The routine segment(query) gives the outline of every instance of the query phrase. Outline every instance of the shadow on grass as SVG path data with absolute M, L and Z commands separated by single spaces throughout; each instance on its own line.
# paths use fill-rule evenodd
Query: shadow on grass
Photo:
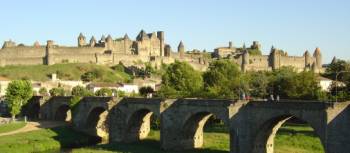
M 101 138 L 96 136 L 92 136 L 85 134 L 85 133 L 74 130 L 71 126 L 65 126 L 61 127 L 51 128 L 50 130 L 54 131 L 57 135 L 52 138 L 59 142 L 62 148 L 76 148 L 93 145 L 98 144 L 100 141 L 101 143 Z
M 92 147 L 91 149 L 102 150 L 100 149 L 104 150 L 125 153 L 123 152 L 132 153 L 230 153 L 227 151 L 208 149 L 198 149 L 182 151 L 166 151 L 161 149 L 160 146 L 160 142 L 156 140 L 143 140 L 138 142 L 132 143 L 113 143 L 100 145 Z
M 299 134 L 312 137 L 318 137 L 316 133 L 314 131 L 304 130 L 300 130 L 286 129 L 282 128 L 278 130 L 277 134 L 280 135 L 295 135 Z

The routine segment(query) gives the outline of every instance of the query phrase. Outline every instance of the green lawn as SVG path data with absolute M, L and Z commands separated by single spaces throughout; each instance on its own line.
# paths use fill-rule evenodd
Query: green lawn
M 17 153 L 38 152 L 42 152 L 48 150 L 56 150 L 60 148 L 67 148 L 83 146 L 83 145 L 96 143 L 96 138 L 93 138 L 79 132 L 74 131 L 69 127 L 60 127 L 57 128 L 41 130 L 0 137 L 0 153 Z M 310 127 L 302 125 L 286 125 L 279 130 L 275 139 L 275 153 L 324 153 L 319 138 L 314 135 L 312 130 Z M 110 152 L 119 153 L 176 153 L 169 151 L 163 151 L 160 149 L 159 138 L 159 131 L 151 131 L 147 139 L 137 143 L 127 144 L 120 143 L 112 144 L 104 144 L 78 149 L 73 149 L 73 153 L 112 153 Z M 222 132 L 206 132 L 204 135 L 204 145 L 203 149 L 183 151 L 182 153 L 229 153 L 229 134 Z
M 14 135 L 2 136 L 0 138 L 0 153 L 19 153 L 38 152 L 42 152 L 48 150 L 56 150 L 62 147 L 74 147 L 89 144 L 96 143 L 96 138 L 93 138 L 79 132 L 74 131 L 69 127 L 58 127 L 51 129 L 45 129 L 29 132 L 23 133 L 19 133 Z
M 321 144 L 321 143 L 320 139 L 316 136 L 311 127 L 303 125 L 289 124 L 280 128 L 275 139 L 275 153 L 284 153 L 288 152 L 295 153 L 324 153 L 324 150 Z
M 286 125 L 281 128 L 278 133 L 275 139 L 275 153 L 322 153 L 324 152 L 320 142 L 319 138 L 314 135 L 312 128 L 302 125 Z M 112 153 L 110 152 L 119 153 L 172 153 L 174 152 L 164 151 L 160 150 L 159 137 L 159 131 L 152 131 L 147 139 L 138 143 L 130 144 L 125 144 L 121 143 L 111 144 L 98 145 L 90 148 L 74 149 L 72 153 Z M 227 133 L 217 132 L 206 132 L 204 135 L 204 144 L 203 149 L 198 150 L 194 150 L 184 151 L 182 153 L 229 153 L 229 136 Z
M 19 129 L 25 126 L 27 124 L 23 122 L 15 122 L 11 123 L 2 125 L 0 125 L 0 134 L 3 133 L 14 131 Z
M 90 71 L 97 70 L 101 74 L 101 78 L 97 78 L 96 82 L 125 82 L 130 80 L 130 76 L 123 72 L 114 70 L 107 66 L 102 65 L 77 63 L 68 63 L 66 64 L 58 64 L 47 66 L 49 65 L 30 65 L 6 66 L 0 68 L 0 76 L 6 77 L 10 79 L 23 79 L 25 78 L 38 81 L 45 81 L 49 80 L 52 73 L 57 73 L 59 79 L 68 80 L 79 80 L 84 73 Z
M 312 128 L 302 125 L 286 125 L 280 129 L 275 139 L 275 153 L 284 153 L 288 152 L 293 153 L 324 153 L 320 141 L 313 133 Z M 145 152 L 150 153 L 172 153 L 172 152 L 160 150 L 159 139 L 159 131 L 152 131 L 147 139 L 138 143 L 130 144 L 125 144 L 121 143 L 100 145 L 89 148 L 77 149 L 72 150 L 75 153 L 108 153 L 112 152 L 117 153 L 141 153 Z M 203 149 L 195 150 L 183 151 L 183 153 L 229 153 L 229 136 L 227 133 L 217 132 L 206 132 L 204 135 L 204 140 L 205 138 Z

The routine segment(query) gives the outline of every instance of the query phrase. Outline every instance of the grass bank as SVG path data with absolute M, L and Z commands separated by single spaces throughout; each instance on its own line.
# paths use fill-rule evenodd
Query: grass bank
M 6 66 L 0 68 L 0 76 L 2 76 L 11 79 L 29 79 L 39 81 L 45 81 L 49 80 L 52 73 L 57 73 L 59 79 L 68 80 L 81 80 L 81 75 L 87 72 L 92 71 L 98 71 L 101 77 L 93 81 L 100 82 L 125 82 L 131 79 L 129 75 L 124 72 L 116 70 L 104 65 L 100 65 L 84 63 L 65 63 L 67 64 L 44 65 L 28 65 Z
M 1 136 L 0 139 L 0 153 L 19 153 L 38 152 L 42 152 L 48 150 L 53 150 L 67 147 L 71 148 L 72 147 L 76 147 L 85 146 L 89 144 L 95 144 L 97 140 L 96 138 L 88 136 L 82 133 L 75 131 L 69 127 L 59 127 L 55 128 L 49 129 L 44 129 L 30 132 L 14 134 L 15 135 Z
M 3 133 L 5 133 L 17 130 L 24 127 L 26 124 L 27 123 L 21 122 L 12 122 L 12 123 L 0 125 L 0 134 Z
M 313 133 L 313 129 L 311 127 L 304 125 L 289 125 L 284 126 L 279 130 L 275 139 L 275 153 L 324 153 L 321 143 L 318 137 Z M 147 139 L 142 141 L 138 143 L 126 144 L 120 143 L 99 145 L 92 147 L 78 149 L 74 149 L 72 153 L 138 153 L 177 153 L 175 152 L 167 151 L 163 151 L 160 149 L 159 136 L 159 131 L 152 131 Z M 229 136 L 227 133 L 219 132 L 205 132 L 204 135 L 204 144 L 203 149 L 183 151 L 182 153 L 229 153 Z

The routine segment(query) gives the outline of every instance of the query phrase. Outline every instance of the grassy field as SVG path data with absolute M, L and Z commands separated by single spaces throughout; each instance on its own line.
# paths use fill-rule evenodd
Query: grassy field
M 319 138 L 314 135 L 312 128 L 302 125 L 288 125 L 281 128 L 278 133 L 275 139 L 275 153 L 322 153 L 324 152 L 320 142 Z M 172 152 L 160 150 L 159 139 L 159 131 L 152 131 L 147 140 L 145 140 L 139 143 L 129 144 L 124 144 L 120 143 L 116 144 L 108 144 L 95 146 L 90 148 L 74 149 L 72 153 L 112 153 L 110 152 L 119 153 L 172 153 Z M 229 137 L 227 133 L 208 132 L 204 134 L 204 145 L 203 149 L 195 150 L 183 151 L 183 153 L 229 153 Z
M 23 122 L 13 122 L 15 123 L 3 124 L 5 125 L 0 125 L 0 134 L 2 133 L 11 132 L 9 131 L 14 131 L 23 127 L 27 124 Z
M 294 125 L 290 124 L 280 128 L 275 139 L 275 153 L 289 153 L 287 152 L 294 153 L 324 153 L 324 150 L 321 144 L 321 142 L 319 138 L 315 135 L 312 128 L 308 126 L 302 125 Z
M 116 71 L 107 66 L 101 65 L 91 64 L 87 64 L 72 63 L 68 64 L 58 64 L 47 66 L 49 65 L 40 65 L 18 66 L 6 66 L 0 68 L 0 76 L 6 77 L 10 79 L 29 79 L 39 81 L 45 81 L 49 80 L 52 73 L 57 73 L 59 79 L 70 80 L 79 80 L 84 72 L 92 71 L 96 70 L 102 73 L 102 77 L 97 79 L 96 82 L 125 82 L 130 80 L 130 76 L 124 72 Z
M 16 153 L 39 152 L 53 152 L 48 150 L 58 150 L 61 148 L 69 148 L 83 146 L 96 143 L 97 139 L 75 131 L 68 127 L 60 127 L 51 129 L 41 130 L 0 137 L 0 153 Z M 324 152 L 320 142 L 319 138 L 314 135 L 313 131 L 310 127 L 302 125 L 286 125 L 279 130 L 275 139 L 275 153 L 322 153 Z M 120 143 L 112 144 L 104 144 L 72 150 L 73 153 L 137 153 L 176 153 L 169 151 L 164 151 L 160 149 L 159 138 L 159 131 L 151 131 L 147 139 L 137 143 L 127 144 Z M 182 151 L 182 153 L 229 153 L 229 134 L 222 132 L 204 132 L 204 146 L 202 149 Z
M 38 152 L 42 152 L 48 150 L 55 150 L 65 147 L 75 147 L 90 144 L 96 143 L 96 138 L 93 138 L 81 133 L 75 131 L 68 127 L 59 127 L 51 129 L 46 129 L 23 133 L 19 133 L 14 135 L 2 136 L 0 138 L 0 153 L 21 153 Z

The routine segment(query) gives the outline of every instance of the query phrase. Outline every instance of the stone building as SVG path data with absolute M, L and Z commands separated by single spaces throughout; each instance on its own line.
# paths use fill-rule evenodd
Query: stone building
M 16 45 L 16 43 L 10 40 L 5 42 L 0 50 L 0 66 L 13 65 L 34 65 L 43 64 L 50 65 L 62 63 L 91 63 L 107 65 L 114 65 L 122 63 L 126 66 L 133 66 L 137 63 L 143 63 L 148 62 L 155 67 L 160 67 L 161 63 L 168 64 L 173 63 L 175 60 L 188 62 L 197 70 L 203 71 L 207 69 L 208 63 L 213 59 L 208 57 L 206 53 L 196 50 L 190 52 L 185 50 L 185 45 L 181 40 L 177 48 L 177 52 L 173 52 L 171 46 L 165 42 L 165 33 L 161 31 L 151 33 L 147 33 L 143 30 L 141 30 L 134 41 L 127 34 L 119 38 L 113 38 L 110 34 L 106 37 L 103 35 L 99 41 L 93 36 L 88 40 L 81 32 L 77 38 L 77 46 L 63 46 L 56 44 L 52 40 L 48 40 L 46 45 L 41 45 L 36 41 L 33 46 L 26 46 L 22 44 Z M 231 41 L 227 47 L 220 47 L 215 49 L 212 55 L 215 59 L 226 58 L 231 59 L 240 66 L 242 71 L 257 70 L 265 70 L 269 71 L 284 66 L 290 66 L 294 67 L 299 71 L 307 69 L 317 72 L 322 72 L 322 56 L 319 48 L 316 49 L 312 56 L 307 50 L 303 56 L 289 56 L 286 52 L 272 47 L 269 55 L 251 54 L 251 51 L 261 51 L 261 46 L 259 42 L 255 41 L 248 49 L 245 45 L 241 48 L 236 48 Z
M 48 40 L 46 45 L 42 46 L 36 41 L 33 46 L 16 45 L 16 43 L 11 41 L 6 41 L 0 51 L 0 66 L 13 65 L 31 65 L 44 64 L 49 65 L 61 63 L 92 63 L 108 65 L 114 65 L 122 62 L 125 66 L 132 65 L 136 62 L 149 62 L 155 66 L 159 66 L 163 63 L 168 64 L 173 62 L 176 60 L 183 61 L 187 61 L 197 69 L 200 70 L 206 70 L 207 65 L 199 63 L 201 56 L 184 55 L 185 53 L 183 43 L 181 42 L 183 49 L 179 49 L 180 53 L 175 53 L 171 51 L 171 47 L 165 43 L 165 35 L 163 31 L 148 33 L 142 30 L 137 36 L 135 40 L 130 39 L 126 33 L 124 37 L 114 39 L 111 35 L 101 37 L 101 38 L 98 42 L 93 35 L 88 42 L 85 36 L 81 33 L 80 33 L 77 39 L 77 47 L 63 46 L 56 44 L 52 40 Z
M 233 45 L 231 41 L 230 40 L 229 45 L 228 47 L 219 47 L 214 49 L 214 51 L 213 56 L 215 57 L 222 58 L 230 56 L 232 56 L 236 53 L 236 49 Z
M 324 70 L 322 67 L 322 56 L 320 48 L 316 48 L 312 56 L 307 50 L 302 56 L 288 56 L 288 53 L 274 47 L 272 47 L 269 55 L 264 55 L 254 54 L 250 55 L 249 50 L 261 50 L 261 46 L 258 41 L 254 41 L 250 48 L 246 48 L 245 45 L 241 48 L 235 48 L 230 41 L 229 47 L 224 47 L 216 48 L 213 54 L 213 58 L 224 58 L 231 59 L 240 66 L 242 71 L 270 71 L 285 66 L 289 66 L 293 67 L 298 71 L 311 70 L 317 73 L 323 72 Z

